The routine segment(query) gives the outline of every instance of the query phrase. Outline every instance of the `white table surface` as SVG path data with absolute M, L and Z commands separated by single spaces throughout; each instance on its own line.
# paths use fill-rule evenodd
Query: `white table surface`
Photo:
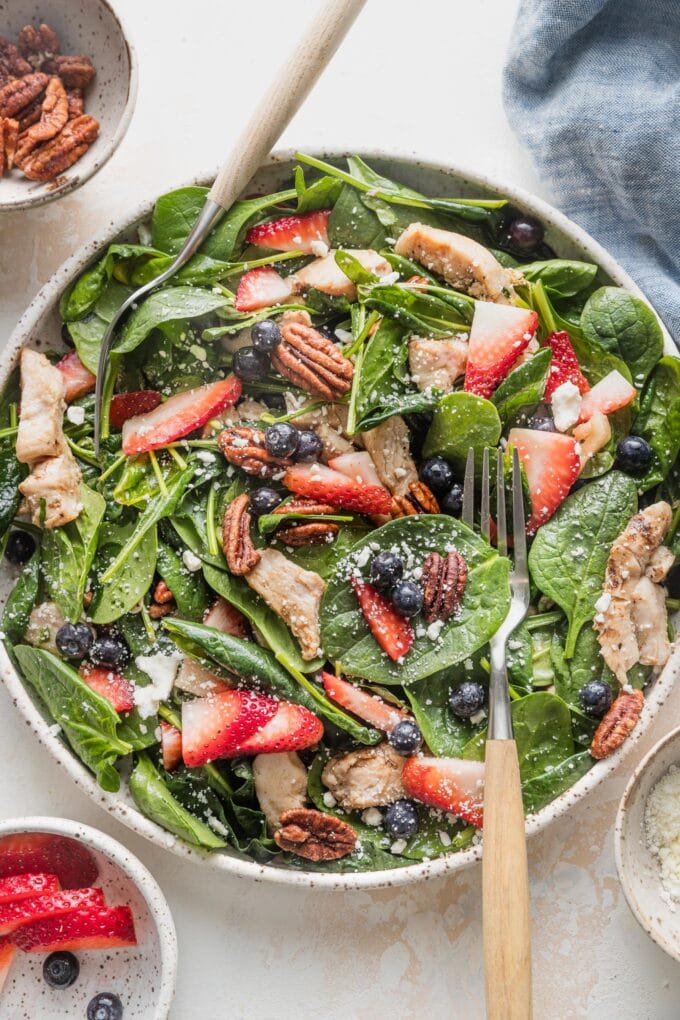
M 4 764 L 0 814 L 56 814 L 86 821 L 125 842 L 153 872 L 168 897 L 179 934 L 180 967 L 172 1020 L 336 1020 L 475 1020 L 484 1016 L 479 870 L 413 887 L 369 893 L 323 894 L 247 882 L 182 862 L 131 833 L 81 794 L 34 740 L 0 688 L 0 741 Z M 0 218 L 0 337 L 4 343 L 21 311 L 64 258 L 122 212 L 201 171 L 216 166 L 259 92 L 315 4 L 298 0 L 255 0 L 240 5 L 209 0 L 114 0 L 128 25 L 140 59 L 140 97 L 129 133 L 112 161 L 80 191 L 52 205 Z M 308 149 L 327 145 L 404 150 L 497 174 L 549 197 L 505 121 L 500 97 L 500 70 L 516 7 L 515 0 L 478 0 L 465 4 L 444 0 L 372 0 L 282 143 Z M 680 719 L 680 692 L 676 692 L 634 756 L 592 797 L 530 843 L 537 1020 L 676 1020 L 680 1014 L 680 968 L 647 938 L 628 911 L 616 877 L 611 829 L 625 779 L 643 751 Z

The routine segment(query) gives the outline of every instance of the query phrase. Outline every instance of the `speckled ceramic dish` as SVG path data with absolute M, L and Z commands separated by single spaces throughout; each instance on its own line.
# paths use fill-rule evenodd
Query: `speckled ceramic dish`
M 102 888 L 109 904 L 129 905 L 134 916 L 138 946 L 126 949 L 76 952 L 80 967 L 79 977 L 69 989 L 49 988 L 43 977 L 42 970 L 46 954 L 16 954 L 0 998 L 0 1016 L 12 1020 L 85 1020 L 87 1005 L 96 994 L 106 992 L 117 994 L 122 1002 L 124 1020 L 166 1020 L 174 993 L 177 962 L 177 943 L 174 925 L 167 903 L 157 883 L 142 863 L 120 844 L 102 832 L 68 819 L 36 817 L 0 821 L 0 843 L 5 836 L 30 833 L 52 834 L 74 840 L 90 852 L 98 870 L 96 885 Z
M 49 724 L 0 645 L 0 671 L 18 709 L 43 744 L 88 795 L 137 832 L 170 851 L 208 867 L 254 879 L 321 888 L 371 888 L 404 884 L 457 871 L 481 859 L 481 846 L 390 871 L 338 874 L 319 874 L 270 865 L 264 866 L 228 850 L 208 855 L 185 844 L 141 814 L 122 784 L 119 793 L 109 794 L 100 789 L 95 780 Z M 369 152 L 361 154 L 375 170 L 428 194 L 468 197 L 508 197 L 517 207 L 540 218 L 546 226 L 546 240 L 562 257 L 582 259 L 599 264 L 603 282 L 611 282 L 640 295 L 640 291 L 618 263 L 582 229 L 544 202 L 519 189 L 460 169 L 428 162 L 408 156 Z M 156 196 L 151 196 L 149 202 L 132 214 L 112 223 L 106 233 L 72 256 L 43 287 L 17 325 L 0 362 L 0 388 L 4 384 L 22 346 L 59 348 L 60 342 L 59 295 L 113 239 L 132 240 L 137 225 L 149 216 Z M 618 767 L 662 705 L 680 671 L 680 653 L 675 653 L 651 687 L 639 723 L 627 741 L 611 757 L 595 763 L 594 767 L 565 793 L 527 819 L 527 833 L 532 834 L 551 824 Z M 247 188 L 245 193 L 278 191 L 290 177 L 294 161 L 290 151 L 273 155 Z M 0 602 L 15 578 L 5 563 L 0 571 Z M 347 154 L 342 150 L 316 154 L 331 160 L 341 159 Z M 191 183 L 209 184 L 213 177 L 204 174 Z M 670 337 L 666 336 L 667 353 L 676 352 Z
M 96 76 L 86 92 L 85 101 L 86 111 L 100 122 L 100 135 L 87 152 L 55 181 L 42 184 L 28 180 L 17 169 L 0 179 L 0 212 L 27 208 L 49 202 L 74 190 L 95 174 L 108 160 L 118 147 L 129 125 L 136 99 L 137 85 L 137 66 L 135 53 L 119 17 L 107 0 L 0 0 L 0 34 L 14 41 L 24 26 L 43 22 L 51 26 L 59 36 L 62 53 L 89 56 L 96 69 Z
M 656 783 L 666 774 L 672 765 L 680 765 L 680 726 L 668 734 L 652 748 L 639 764 L 632 776 L 623 796 L 618 810 L 615 829 L 615 857 L 620 881 L 630 909 L 645 932 L 672 957 L 680 962 L 680 903 L 673 904 L 665 895 L 660 879 L 658 862 L 648 846 L 644 829 L 644 819 L 647 800 Z

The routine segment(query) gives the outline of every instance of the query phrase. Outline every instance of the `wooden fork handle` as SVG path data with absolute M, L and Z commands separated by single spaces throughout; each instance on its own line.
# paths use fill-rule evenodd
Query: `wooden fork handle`
M 335 52 L 367 0 L 326 0 L 290 57 L 269 86 L 214 182 L 208 198 L 226 210 L 237 199 L 293 117 Z
M 486 740 L 483 848 L 483 898 L 487 1020 L 532 1020 L 532 1005 L 531 946 L 529 912 L 529 895 L 524 816 L 516 744 L 513 740 Z

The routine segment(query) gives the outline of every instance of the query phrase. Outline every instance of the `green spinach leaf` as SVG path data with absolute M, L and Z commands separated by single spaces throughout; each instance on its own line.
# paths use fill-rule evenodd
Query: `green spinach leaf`
M 156 527 L 152 526 L 144 535 L 138 544 L 128 570 L 118 572 L 107 582 L 100 578 L 133 536 L 138 522 L 135 515 L 122 524 L 105 522 L 101 532 L 97 557 L 94 564 L 94 572 L 97 577 L 97 583 L 94 587 L 94 597 L 88 614 L 94 623 L 100 625 L 112 623 L 133 609 L 151 587 L 156 567 L 157 545 Z
M 583 310 L 581 318 L 581 328 L 586 339 L 598 344 L 624 361 L 630 370 L 633 384 L 641 391 L 648 376 L 663 354 L 663 334 L 656 315 L 644 301 L 624 289 L 616 287 L 601 287 L 590 297 Z
M 67 619 L 74 623 L 81 618 L 83 611 L 83 598 L 89 573 L 95 556 L 102 522 L 106 508 L 106 502 L 102 496 L 82 483 L 81 488 L 82 509 L 78 517 L 72 522 L 62 527 L 44 530 L 42 542 L 42 570 L 46 585 L 52 599 L 59 607 Z
M 581 293 L 589 288 L 594 281 L 598 270 L 596 265 L 579 261 L 559 259 L 553 259 L 522 265 L 519 270 L 530 281 L 540 280 L 549 294 L 558 299 L 570 298 Z
M 38 547 L 24 568 L 7 599 L 2 618 L 2 630 L 5 642 L 9 645 L 15 645 L 21 642 L 26 631 L 31 613 L 37 603 L 40 590 L 40 550 Z
M 210 604 L 210 600 L 208 588 L 201 574 L 189 571 L 185 566 L 180 555 L 170 546 L 163 542 L 159 542 L 156 568 L 172 593 L 176 603 L 179 614 L 186 620 L 202 620 Z
M 551 351 L 547 347 L 536 353 L 532 358 L 509 373 L 492 395 L 491 402 L 495 405 L 504 429 L 524 425 L 534 412 L 543 398 L 551 361 Z
M 645 474 L 638 482 L 638 491 L 642 493 L 665 480 L 680 452 L 680 359 L 667 355 L 661 359 L 653 370 L 642 393 L 639 412 L 634 422 L 634 432 L 645 439 L 651 445 L 653 456 L 652 463 Z
M 464 470 L 468 449 L 473 448 L 478 456 L 484 448 L 497 446 L 501 435 L 501 421 L 498 410 L 491 401 L 467 392 L 459 391 L 444 396 L 434 411 L 432 422 L 424 443 L 423 452 L 424 457 L 441 456 L 451 462 L 458 471 Z
M 118 353 L 128 353 L 138 347 L 154 329 L 166 323 L 185 321 L 206 315 L 228 304 L 230 300 L 222 294 L 216 294 L 212 291 L 189 286 L 177 286 L 162 289 L 153 293 L 130 314 L 113 348 Z
M 174 797 L 159 771 L 154 766 L 147 754 L 140 754 L 136 765 L 130 776 L 128 784 L 133 800 L 144 815 L 190 844 L 205 850 L 213 850 L 225 847 L 228 843 L 225 839 L 185 807 Z

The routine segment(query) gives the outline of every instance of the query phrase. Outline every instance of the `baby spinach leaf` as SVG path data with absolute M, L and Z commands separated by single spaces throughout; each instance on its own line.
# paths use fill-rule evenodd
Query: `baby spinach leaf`
M 541 280 L 548 293 L 558 299 L 572 297 L 587 289 L 594 281 L 598 270 L 596 265 L 580 261 L 559 259 L 554 259 L 522 265 L 519 270 L 530 281 Z
M 422 290 L 416 290 L 395 284 L 370 284 L 362 283 L 359 287 L 359 297 L 368 309 L 373 309 L 403 325 L 420 336 L 439 338 L 449 337 L 454 333 L 467 331 L 472 318 L 473 304 L 461 297 L 455 302 L 449 298 L 445 299 L 436 294 Z M 435 288 L 439 291 L 445 288 Z
M 329 514 L 330 515 L 318 514 L 306 515 L 294 511 L 290 513 L 273 514 L 265 514 L 260 516 L 257 520 L 257 527 L 260 535 L 266 535 L 271 534 L 277 530 L 277 528 L 289 522 L 302 521 L 317 521 L 321 520 L 329 522 L 339 522 L 343 523 L 353 521 L 352 516 Z
M 286 549 L 286 556 L 303 568 L 318 573 L 325 581 L 330 576 L 337 564 L 354 546 L 358 540 L 366 536 L 372 530 L 366 525 L 357 522 L 350 525 L 341 526 L 339 533 L 333 542 L 299 547 L 291 550 Z
M 20 644 L 28 625 L 31 612 L 37 603 L 40 589 L 40 549 L 38 548 L 24 568 L 7 599 L 2 618 L 2 631 L 4 635 L 4 640 L 10 645 Z
M 171 255 L 177 255 L 194 225 L 207 197 L 208 189 L 203 187 L 187 187 L 164 194 L 156 200 L 151 222 L 152 246 Z
M 529 360 L 511 371 L 495 391 L 490 399 L 496 407 L 503 426 L 507 429 L 525 424 L 534 412 L 543 397 L 551 360 L 551 351 L 547 348 L 540 350 Z
M 459 521 L 441 514 L 403 518 L 386 524 L 356 544 L 352 551 L 337 567 L 328 584 L 321 609 L 321 638 L 326 657 L 340 664 L 343 672 L 382 684 L 409 684 L 431 675 L 468 657 L 486 642 L 503 620 L 509 604 L 508 561 L 499 557 L 490 546 Z M 418 566 L 430 551 L 445 553 L 454 547 L 465 557 L 468 565 L 468 582 L 459 612 L 444 624 L 436 637 L 421 633 L 402 663 L 395 663 L 382 652 L 367 626 L 348 580 L 369 549 L 372 556 L 378 550 L 393 550 Z
M 201 247 L 202 253 L 210 257 L 226 261 L 231 260 L 242 241 L 246 228 L 259 218 L 259 214 L 272 207 L 289 201 L 296 198 L 295 188 L 279 192 L 236 202 L 222 218 Z
M 294 176 L 295 189 L 297 194 L 297 214 L 304 214 L 317 210 L 331 208 L 335 205 L 343 186 L 341 181 L 327 175 L 319 178 L 310 184 L 306 183 L 304 171 L 301 166 L 296 166 Z
M 459 391 L 444 396 L 434 411 L 432 422 L 424 443 L 423 452 L 424 457 L 441 456 L 452 463 L 458 471 L 464 470 L 468 449 L 473 448 L 478 455 L 484 448 L 497 446 L 501 435 L 501 422 L 498 410 L 491 401 L 467 392 Z
M 452 689 L 459 683 L 466 679 L 470 679 L 471 675 L 461 669 L 459 674 L 449 669 L 435 674 L 405 688 L 405 693 L 426 743 L 436 755 L 446 757 L 459 757 L 463 749 L 473 736 L 483 728 L 483 723 L 475 724 L 459 718 L 450 710 L 449 699 Z
M 59 607 L 67 619 L 74 623 L 80 619 L 83 611 L 83 598 L 88 576 L 96 552 L 101 525 L 106 508 L 106 502 L 102 496 L 82 483 L 81 488 L 82 509 L 76 520 L 62 527 L 44 530 L 42 542 L 42 570 L 46 585 L 52 599 Z
M 637 510 L 636 486 L 633 479 L 619 472 L 612 472 L 571 494 L 551 519 L 538 530 L 529 553 L 529 566 L 532 579 L 542 592 L 554 600 L 566 613 L 569 623 L 565 652 L 568 659 L 573 656 L 578 635 L 583 625 L 594 616 L 596 602 L 602 591 L 605 569 L 611 545 Z
M 81 362 L 91 373 L 97 373 L 101 342 L 109 323 L 120 306 L 132 292 L 132 288 L 124 285 L 112 278 L 104 288 L 90 313 L 85 318 L 68 323 L 68 330 Z
M 657 364 L 648 380 L 641 396 L 640 409 L 634 423 L 634 432 L 645 439 L 651 446 L 653 454 L 652 462 L 646 473 L 638 482 L 638 491 L 642 493 L 664 481 L 680 452 L 680 360 L 671 356 L 665 356 Z
M 216 294 L 212 291 L 189 286 L 178 286 L 162 289 L 153 293 L 131 313 L 114 345 L 114 350 L 118 353 L 127 353 L 139 346 L 154 329 L 165 323 L 183 321 L 206 315 L 229 303 L 229 299 L 222 294 Z
M 140 754 L 137 763 L 130 776 L 128 784 L 131 795 L 137 806 L 147 817 L 187 842 L 202 849 L 213 850 L 227 846 L 227 841 L 180 803 L 173 795 L 160 774 L 146 754 Z
M 94 572 L 97 578 L 94 588 L 94 597 L 88 613 L 94 624 L 102 625 L 114 622 L 137 605 L 150 588 L 156 568 L 157 544 L 156 527 L 152 527 L 145 533 L 138 545 L 127 570 L 117 572 L 107 583 L 100 578 L 134 534 L 138 520 L 135 515 L 122 524 L 105 522 L 101 532 L 97 557 L 94 564 Z
M 372 248 L 377 250 L 385 244 L 386 232 L 377 215 L 362 202 L 356 190 L 344 183 L 335 204 L 328 222 L 328 236 L 333 247 L 343 247 L 361 249 Z
M 14 650 L 24 676 L 35 690 L 55 721 L 61 726 L 73 750 L 89 769 L 94 771 L 101 787 L 110 792 L 118 791 L 120 778 L 114 764 L 117 759 L 130 753 L 131 747 L 117 736 L 118 716 L 108 701 L 91 690 L 74 669 L 47 651 L 20 644 Z
M 522 784 L 522 792 L 524 805 L 526 813 L 535 813 L 558 796 L 570 788 L 588 772 L 594 764 L 594 760 L 588 750 L 582 750 L 554 765 L 547 765 L 544 771 L 537 773 Z
M 26 467 L 19 462 L 16 457 L 13 442 L 11 441 L 0 444 L 0 539 L 4 535 L 12 522 L 19 508 L 21 497 L 18 487 L 26 475 Z
M 630 370 L 633 384 L 639 389 L 643 387 L 646 379 L 663 354 L 663 334 L 656 315 L 645 302 L 622 288 L 614 287 L 602 287 L 593 293 L 582 311 L 581 328 L 586 339 L 597 343 L 624 361 Z
M 140 245 L 119 243 L 110 245 L 105 256 L 83 273 L 74 284 L 63 293 L 60 302 L 59 308 L 62 319 L 67 323 L 81 319 L 93 310 L 107 283 L 115 272 L 119 277 L 122 263 L 130 262 L 139 266 L 163 254 L 155 249 Z M 124 273 L 120 282 L 129 284 L 135 282 L 130 273 Z
M 180 555 L 170 546 L 163 542 L 159 542 L 156 569 L 174 596 L 180 616 L 187 620 L 201 620 L 209 607 L 210 603 L 209 591 L 201 573 L 191 572 L 186 568 Z

